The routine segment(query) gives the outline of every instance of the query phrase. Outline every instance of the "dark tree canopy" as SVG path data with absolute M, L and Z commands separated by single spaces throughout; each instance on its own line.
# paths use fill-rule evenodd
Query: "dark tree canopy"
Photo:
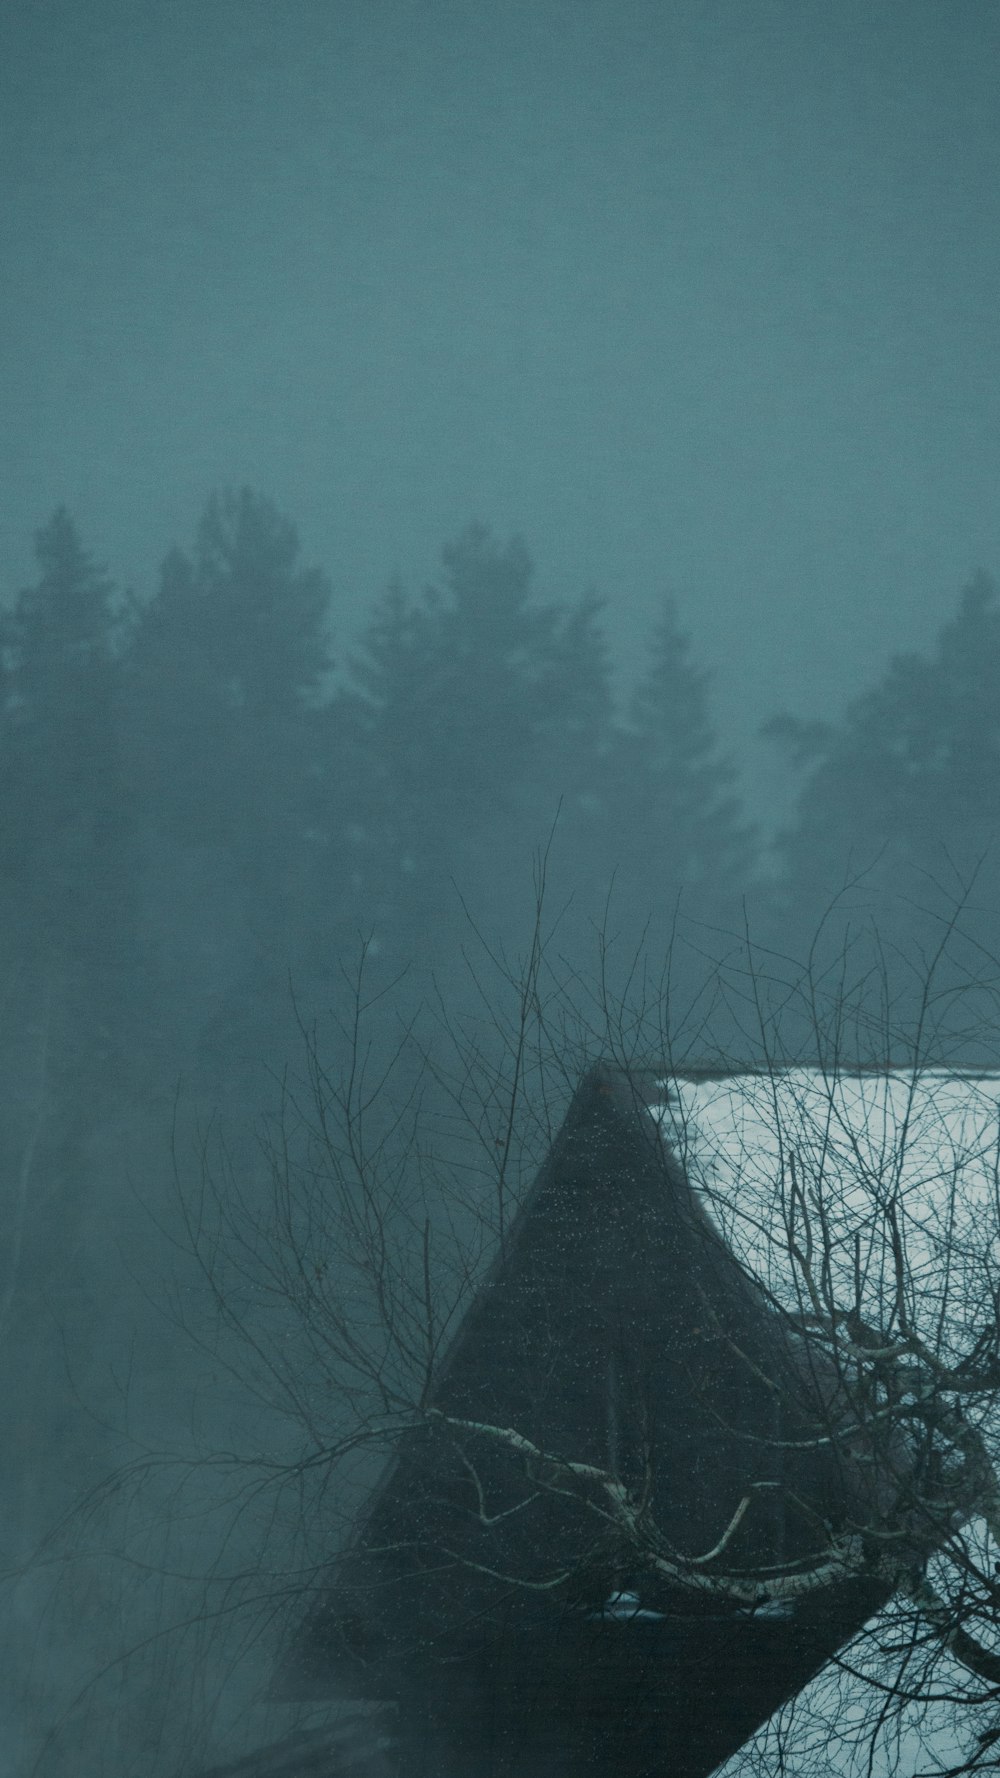
M 1000 827 L 1000 616 L 994 584 L 980 573 L 961 595 L 956 613 L 941 630 L 933 653 L 897 655 L 879 682 L 851 704 L 842 722 L 825 726 L 781 716 L 768 729 L 804 775 L 793 821 L 781 841 L 785 896 L 808 920 L 845 878 L 866 871 L 882 885 L 902 884 L 909 866 L 940 876 L 948 860 L 966 873 L 991 847 Z
M 123 789 L 117 731 L 118 654 L 120 613 L 112 585 L 85 550 L 70 516 L 62 508 L 36 537 L 39 580 L 22 591 L 3 628 L 5 667 L 2 719 L 5 816 L 1 844 L 8 869 L 32 871 L 35 888 L 42 893 L 57 865 L 46 868 L 40 861 L 53 847 L 98 849 L 117 829 Z

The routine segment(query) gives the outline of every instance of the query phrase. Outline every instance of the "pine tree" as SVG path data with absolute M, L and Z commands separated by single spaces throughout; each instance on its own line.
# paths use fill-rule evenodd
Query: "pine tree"
M 568 610 L 534 601 L 530 558 L 518 539 L 501 546 L 483 526 L 473 526 L 443 551 L 441 582 L 412 602 L 398 583 L 391 587 L 363 638 L 362 650 L 352 665 L 355 733 L 370 762 L 368 800 L 360 821 L 372 919 L 398 962 L 453 951 L 466 935 L 459 896 L 492 933 L 522 934 L 532 890 L 532 861 L 562 806 L 567 872 L 572 856 L 590 872 L 592 857 L 583 858 L 582 833 L 594 815 L 592 779 L 604 747 L 611 703 L 606 653 L 598 627 L 599 602 L 589 597 Z
M 5 1236 L 0 1276 L 0 1329 L 17 1389 L 5 1398 L 6 1446 L 36 1482 L 35 1493 L 10 1486 L 11 1520 L 1 1535 L 5 1559 L 20 1558 L 53 1500 L 45 1479 L 69 1460 L 79 1475 L 107 1454 L 94 1423 L 72 1428 L 72 1457 L 66 1455 L 73 1410 L 65 1386 L 66 1355 L 57 1329 L 72 1335 L 74 1385 L 88 1387 L 87 1364 L 107 1310 L 82 1255 L 107 1247 L 112 1185 L 97 1155 L 110 1127 L 131 1113 L 150 1085 L 140 1015 L 149 1005 L 138 933 L 137 876 L 127 768 L 119 733 L 120 656 L 124 611 L 111 583 L 85 550 L 70 517 L 61 509 L 36 537 L 38 579 L 21 593 L 3 624 L 4 676 L 0 731 L 0 1058 L 4 1087 L 0 1112 L 0 1172 Z
M 853 702 L 839 724 L 817 725 L 782 716 L 767 728 L 804 775 L 793 820 L 780 842 L 784 903 L 807 926 L 844 883 L 858 878 L 869 891 L 913 892 L 915 872 L 955 888 L 986 857 L 988 881 L 1000 872 L 1000 859 L 989 865 L 989 852 L 1000 844 L 1000 611 L 992 582 L 980 574 L 962 594 L 956 614 L 943 628 L 931 655 L 911 653 L 894 658 L 880 682 Z
M 560 826 L 565 828 L 570 851 L 592 850 L 607 813 L 601 800 L 606 769 L 613 742 L 615 716 L 608 642 L 603 626 L 604 600 L 589 592 L 560 613 L 553 634 L 548 638 L 543 682 L 544 715 L 544 758 L 542 818 L 561 806 Z
M 671 922 L 676 910 L 705 922 L 733 921 L 756 872 L 754 837 L 743 815 L 734 767 L 719 745 L 709 711 L 709 675 L 693 661 L 690 638 L 681 630 L 673 600 L 666 601 L 652 637 L 645 667 L 635 687 L 607 770 L 609 812 L 608 861 L 618 872 L 619 892 L 640 919 L 652 917 L 658 934 Z
M 326 624 L 330 590 L 321 573 L 299 567 L 295 528 L 265 500 L 247 491 L 212 498 L 199 528 L 193 558 L 173 550 L 164 564 L 158 593 L 142 613 L 131 657 L 133 726 L 144 770 L 155 790 L 151 805 L 156 819 L 181 839 L 196 843 L 223 834 L 228 845 L 254 853 L 257 866 L 267 859 L 272 824 L 287 830 L 306 805 L 307 739 L 311 716 L 323 698 L 330 662 Z
M 70 516 L 61 508 L 35 538 L 40 579 L 21 593 L 3 631 L 6 673 L 2 728 L 4 821 L 0 849 L 6 873 L 29 894 L 35 923 L 46 928 L 48 945 L 76 956 L 114 940 L 122 881 L 117 848 L 128 826 L 121 754 L 117 730 L 118 658 L 122 613 L 111 584 L 85 551 Z
M 288 977 L 302 975 L 324 911 L 335 901 L 337 866 L 330 839 L 338 829 L 336 763 L 328 755 L 324 706 L 329 700 L 328 584 L 320 572 L 301 566 L 296 530 L 267 500 L 245 490 L 210 500 L 190 556 L 174 550 L 164 565 L 157 593 L 139 616 L 129 662 L 129 736 L 146 817 L 147 897 L 151 930 L 159 945 L 165 969 L 179 984 L 177 1017 L 203 1023 L 226 1005 L 230 1024 L 252 1018 L 257 1036 L 244 1032 L 247 1048 L 267 1049 L 267 1021 L 288 1012 Z

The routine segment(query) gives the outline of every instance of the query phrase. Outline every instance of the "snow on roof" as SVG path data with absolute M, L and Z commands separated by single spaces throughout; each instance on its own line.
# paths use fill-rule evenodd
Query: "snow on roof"
M 663 1102 L 650 1108 L 711 1215 L 743 1262 L 787 1307 L 808 1308 L 796 1290 L 784 1218 L 791 1199 L 792 1171 L 815 1221 L 826 1220 L 833 1289 L 841 1301 L 853 1303 L 861 1258 L 862 1310 L 873 1321 L 891 1305 L 896 1282 L 889 1218 L 895 1209 L 911 1288 L 910 1313 L 956 1358 L 969 1351 L 970 1340 L 996 1311 L 1000 1259 L 1000 1072 L 953 1069 L 800 1068 L 681 1074 L 663 1078 Z M 847 1722 L 843 1751 L 828 1750 L 828 1768 L 842 1773 L 855 1770 L 849 1731 L 868 1720 L 871 1699 L 863 1683 L 828 1666 L 805 1688 L 785 1726 L 787 1756 L 806 1749 L 818 1723 Z M 955 1720 L 943 1706 L 926 1714 L 922 1730 L 942 1760 L 955 1755 Z M 745 1770 L 745 1750 L 719 1771 L 735 1778 Z M 877 1636 L 889 1617 L 881 1613 L 867 1625 Z
M 871 1309 L 891 1286 L 889 1218 L 896 1215 L 909 1275 L 928 1311 L 941 1309 L 944 1246 L 949 1246 L 949 1297 L 965 1307 L 959 1265 L 973 1266 L 980 1288 L 985 1264 L 1000 1261 L 1000 1073 L 956 1070 L 829 1070 L 803 1066 L 766 1072 L 752 1069 L 725 1075 L 677 1075 L 663 1081 L 664 1100 L 650 1109 L 728 1243 L 744 1264 L 783 1302 L 794 1287 L 785 1221 L 795 1192 L 825 1234 L 835 1280 L 853 1301 L 859 1258 Z

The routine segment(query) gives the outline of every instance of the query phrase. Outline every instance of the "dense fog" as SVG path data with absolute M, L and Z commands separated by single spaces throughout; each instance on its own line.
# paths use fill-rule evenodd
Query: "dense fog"
M 382 1158 L 459 1179 L 471 1140 L 517 1145 L 525 1179 L 545 1151 L 539 1125 L 506 1125 L 485 1081 L 544 1023 L 535 1087 L 556 1116 L 583 1063 L 631 1042 L 717 1066 L 760 1061 L 771 1039 L 808 1060 L 814 1035 L 798 1004 L 762 1021 L 747 981 L 790 981 L 801 958 L 841 959 L 867 1019 L 841 1040 L 860 1062 L 909 1061 L 930 957 L 954 930 L 946 992 L 992 984 L 1000 948 L 1000 563 L 997 291 L 1000 175 L 995 7 L 617 0 L 469 2 L 9 0 L 0 27 L 3 228 L 0 609 L 0 884 L 3 1256 L 3 1770 L 46 1778 L 178 1778 L 295 1724 L 292 1707 L 259 1703 L 302 1596 L 292 1582 L 336 1542 L 371 1476 L 362 1463 L 328 1511 L 314 1476 L 275 1506 L 264 1472 L 306 1448 L 322 1377 L 303 1348 L 302 1399 L 281 1398 L 281 1302 L 248 1353 L 267 1243 L 232 1253 L 241 1228 L 268 1228 L 276 1182 L 308 1152 L 325 1083 L 353 1081 Z M 993 1061 L 993 1037 L 962 1002 L 935 1014 L 945 1062 Z M 448 1214 L 474 1229 L 484 1177 L 471 1162 Z

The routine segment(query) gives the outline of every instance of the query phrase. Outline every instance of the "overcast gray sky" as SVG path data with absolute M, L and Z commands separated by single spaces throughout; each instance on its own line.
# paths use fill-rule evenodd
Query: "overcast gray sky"
M 213 485 L 252 483 L 297 519 L 307 554 L 330 569 L 348 628 L 395 568 L 418 584 L 431 574 L 441 544 L 475 516 L 524 535 L 537 561 L 540 590 L 563 596 L 592 585 L 607 594 L 623 657 L 630 658 L 661 592 L 672 589 L 716 682 L 720 721 L 736 741 L 776 707 L 832 713 L 896 650 L 929 641 L 974 566 L 1000 569 L 1000 10 L 990 0 L 302 0 L 6 0 L 0 11 L 0 174 L 5 184 L 0 245 L 0 572 L 8 593 L 29 574 L 31 531 L 65 501 L 99 557 L 144 591 L 169 544 L 186 540 Z

